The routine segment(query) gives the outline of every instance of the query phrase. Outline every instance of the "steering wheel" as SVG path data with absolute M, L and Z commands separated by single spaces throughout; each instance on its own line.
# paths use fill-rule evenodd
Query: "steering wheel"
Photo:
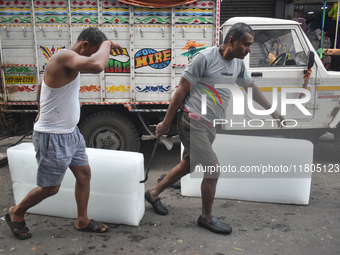
M 273 66 L 280 65 L 284 65 L 284 64 L 288 57 L 288 54 L 287 53 L 283 53 L 281 54 L 269 65 Z

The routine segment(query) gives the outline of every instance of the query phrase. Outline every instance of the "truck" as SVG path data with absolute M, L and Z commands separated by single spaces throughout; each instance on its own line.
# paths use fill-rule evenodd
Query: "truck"
M 22 0 L 18 1 L 0 1 L 1 59 L 1 116 L 2 130 L 18 134 L 30 130 L 37 112 L 36 91 L 38 81 L 42 79 L 47 62 L 54 53 L 73 44 L 81 31 L 88 26 L 97 27 L 107 35 L 108 39 L 118 42 L 124 49 L 123 55 L 112 56 L 105 70 L 99 74 L 82 73 L 80 94 L 81 112 L 79 127 L 89 147 L 109 149 L 139 151 L 141 137 L 152 137 L 154 125 L 162 120 L 185 67 L 196 53 L 208 47 L 218 45 L 230 27 L 237 22 L 245 22 L 254 29 L 255 39 L 250 52 L 244 60 L 249 74 L 269 101 L 274 103 L 280 112 L 285 111 L 285 128 L 279 129 L 269 115 L 263 113 L 258 105 L 248 102 L 244 91 L 243 112 L 235 114 L 237 104 L 232 97 L 225 119 L 220 120 L 219 132 L 243 134 L 270 135 L 309 139 L 315 142 L 323 134 L 327 132 L 333 133 L 336 148 L 340 152 L 340 129 L 338 124 L 340 120 L 339 101 L 340 95 L 339 72 L 326 70 L 309 40 L 302 30 L 298 22 L 272 18 L 248 17 L 237 17 L 229 19 L 225 24 L 220 24 L 220 0 L 172 1 L 176 3 L 153 8 L 147 1 L 131 1 L 39 0 Z M 168 136 L 176 134 L 175 124 L 169 131 Z
M 313 46 L 297 21 L 271 18 L 249 17 L 236 17 L 228 20 L 221 27 L 224 36 L 232 25 L 238 22 L 244 22 L 252 27 L 254 34 L 254 42 L 251 47 L 251 52 L 244 60 L 249 74 L 266 98 L 271 102 L 276 105 L 278 110 L 283 114 L 286 121 L 283 129 L 278 129 L 274 122 L 268 114 L 260 115 L 257 110 L 261 110 L 260 105 L 252 104 L 251 100 L 245 101 L 246 106 L 242 115 L 235 115 L 233 107 L 229 107 L 226 115 L 232 118 L 232 122 L 226 118 L 223 127 L 224 132 L 239 133 L 249 133 L 263 135 L 282 135 L 286 137 L 307 139 L 315 143 L 320 136 L 328 132 L 334 135 L 334 143 L 336 150 L 340 153 L 340 129 L 339 125 L 340 117 L 340 72 L 334 71 L 327 71 Z M 338 54 L 340 50 L 329 49 L 332 53 Z
M 66 48 L 75 43 L 82 29 L 90 26 L 97 27 L 106 34 L 107 38 L 120 44 L 124 49 L 123 55 L 112 56 L 105 70 L 99 74 L 82 73 L 80 94 L 81 112 L 79 127 L 89 147 L 122 150 L 138 151 L 142 136 L 151 136 L 149 127 L 160 121 L 166 111 L 170 100 L 175 91 L 182 72 L 189 60 L 196 52 L 219 43 L 219 15 L 220 1 L 212 0 L 198 0 L 162 1 L 163 7 L 153 8 L 149 1 L 133 1 L 136 5 L 128 4 L 124 1 L 111 0 L 107 1 L 101 0 L 19 0 L 17 1 L 0 1 L 1 71 L 1 108 L 2 130 L 17 134 L 24 133 L 30 130 L 37 112 L 36 92 L 38 80 L 43 79 L 44 71 L 48 61 L 57 51 Z

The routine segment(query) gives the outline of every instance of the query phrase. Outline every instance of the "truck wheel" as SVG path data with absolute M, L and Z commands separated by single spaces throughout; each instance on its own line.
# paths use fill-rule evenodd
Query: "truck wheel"
M 140 137 L 138 132 L 135 126 L 128 118 L 123 115 L 116 112 L 102 111 L 93 114 L 87 117 L 81 124 L 79 128 L 84 137 L 87 147 L 97 148 L 117 150 L 132 151 L 138 151 L 140 147 Z

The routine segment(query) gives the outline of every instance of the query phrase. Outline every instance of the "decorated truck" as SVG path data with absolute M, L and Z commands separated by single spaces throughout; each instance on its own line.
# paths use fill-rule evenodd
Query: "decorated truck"
M 134 1 L 134 6 L 127 1 L 107 0 L 19 0 L 17 1 L 0 1 L 1 57 L 1 99 L 2 129 L 18 134 L 30 130 L 37 111 L 36 94 L 37 84 L 43 77 L 48 60 L 59 50 L 70 47 L 76 40 L 82 29 L 90 26 L 99 28 L 109 39 L 119 43 L 124 49 L 123 56 L 112 56 L 105 70 L 99 74 L 82 73 L 80 94 L 81 110 L 80 129 L 89 147 L 137 151 L 139 148 L 141 136 L 149 134 L 146 130 L 161 119 L 177 86 L 181 74 L 189 59 L 198 51 L 217 44 L 219 39 L 219 10 L 220 2 L 215 0 L 187 0 L 161 1 L 160 7 L 153 1 Z
M 93 1 L 79 0 L 20 0 L 16 1 L 0 1 L 1 59 L 1 130 L 19 134 L 30 130 L 37 112 L 36 93 L 38 81 L 42 79 L 47 62 L 54 53 L 73 44 L 82 30 L 89 26 L 99 27 L 111 40 L 118 42 L 124 49 L 125 54 L 111 57 L 105 70 L 99 74 L 81 73 L 80 101 L 82 106 L 79 127 L 89 147 L 135 151 L 139 149 L 141 137 L 153 136 L 152 127 L 162 120 L 184 69 L 194 54 L 208 47 L 220 44 L 219 40 L 224 36 L 232 24 L 242 21 L 252 26 L 255 33 L 255 41 L 251 48 L 251 53 L 244 59 L 249 74 L 275 108 L 284 114 L 286 120 L 284 128 L 279 129 L 269 115 L 261 111 L 261 107 L 248 100 L 245 92 L 241 91 L 242 95 L 237 97 L 233 93 L 226 117 L 218 122 L 221 132 L 269 135 L 283 135 L 287 137 L 306 138 L 315 141 L 326 132 L 332 132 L 335 136 L 335 144 L 340 152 L 340 135 L 338 125 L 340 118 L 340 72 L 327 71 L 298 23 L 294 21 L 264 18 L 232 18 L 222 25 L 219 21 L 220 0 L 131 1 L 127 0 Z M 176 135 L 176 127 L 170 129 L 169 135 Z M 209 96 L 215 96 L 212 91 Z

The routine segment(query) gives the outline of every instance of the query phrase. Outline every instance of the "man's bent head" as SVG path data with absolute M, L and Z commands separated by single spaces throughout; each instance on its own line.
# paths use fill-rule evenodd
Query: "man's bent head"
M 100 45 L 103 41 L 107 40 L 107 39 L 106 35 L 97 28 L 91 27 L 90 27 L 83 30 L 78 37 L 77 42 L 84 41 L 85 41 L 89 42 L 90 46 L 90 47 Z

